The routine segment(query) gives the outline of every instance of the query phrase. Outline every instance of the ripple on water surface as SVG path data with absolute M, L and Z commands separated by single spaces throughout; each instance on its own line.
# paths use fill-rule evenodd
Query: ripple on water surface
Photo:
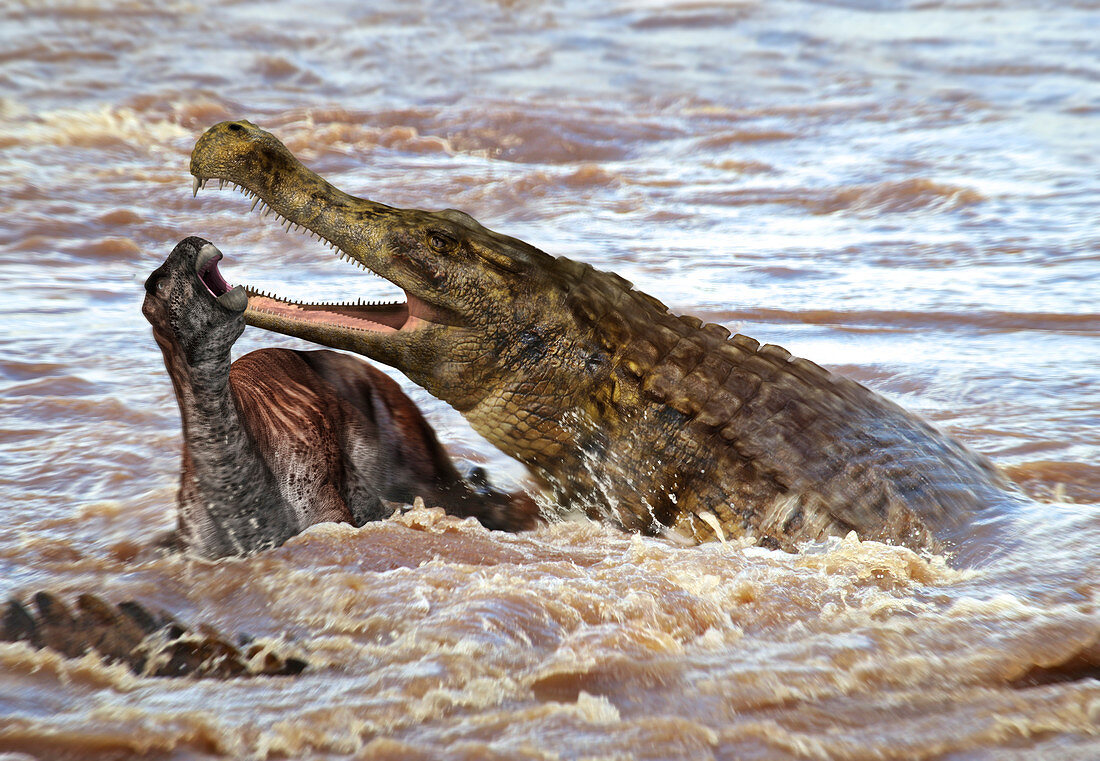
M 293 645 L 312 665 L 300 679 L 265 679 L 263 701 L 248 698 L 254 688 L 247 680 L 220 684 L 135 678 L 123 668 L 99 666 L 93 657 L 71 662 L 18 645 L 0 645 L 6 687 L 38 696 L 39 709 L 7 723 L 0 737 L 11 748 L 50 747 L 69 754 L 95 736 L 105 749 L 171 748 L 197 754 L 265 749 L 291 754 L 364 752 L 390 742 L 425 754 L 458 744 L 526 758 L 531 732 L 578 748 L 638 747 L 637 757 L 660 757 L 701 748 L 739 747 L 774 757 L 810 745 L 823 756 L 909 758 L 1036 741 L 1035 734 L 1057 732 L 1068 746 L 1085 742 L 1095 727 L 1100 685 L 1088 677 L 1100 664 L 1100 622 L 1092 604 L 1095 577 L 1063 563 L 1021 574 L 1035 557 L 1019 558 L 982 574 L 957 572 L 900 548 L 846 539 L 796 555 L 731 545 L 684 548 L 586 523 L 557 524 L 519 537 L 492 532 L 433 510 L 417 509 L 401 517 L 362 528 L 316 526 L 279 549 L 251 559 L 211 563 L 164 558 L 122 563 L 48 553 L 39 557 L 73 591 L 97 579 L 108 598 L 140 600 L 222 628 Z M 106 690 L 113 694 L 110 715 L 77 698 Z

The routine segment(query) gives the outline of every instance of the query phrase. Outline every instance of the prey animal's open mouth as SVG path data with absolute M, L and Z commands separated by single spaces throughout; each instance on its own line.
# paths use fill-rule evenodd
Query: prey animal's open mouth
M 230 287 L 218 269 L 218 262 L 223 259 L 223 254 L 213 245 L 208 243 L 199 251 L 195 264 L 195 270 L 197 277 L 212 297 L 225 308 L 235 312 L 244 312 L 247 305 L 247 293 L 242 286 Z
M 196 262 L 196 273 L 203 284 L 214 298 L 218 298 L 232 289 L 222 276 L 218 269 L 218 262 L 223 259 L 223 254 L 210 244 L 202 249 Z
M 390 333 L 416 330 L 429 324 L 449 321 L 442 311 L 413 296 L 404 289 L 405 301 L 382 302 L 358 300 L 354 302 L 313 302 L 291 299 L 246 285 L 242 287 L 247 295 L 246 320 L 249 315 L 257 322 L 271 323 L 271 318 L 279 322 L 376 333 Z M 288 218 L 274 209 L 257 193 L 242 185 L 218 178 L 219 188 L 230 187 L 252 199 L 251 211 L 257 211 L 263 216 L 273 216 L 286 232 L 301 232 L 330 247 L 339 258 L 371 272 L 365 265 L 342 250 L 338 245 L 304 223 Z M 215 296 L 229 288 L 217 270 L 216 260 L 212 260 L 199 277 Z M 197 195 L 212 178 L 194 177 L 192 194 Z

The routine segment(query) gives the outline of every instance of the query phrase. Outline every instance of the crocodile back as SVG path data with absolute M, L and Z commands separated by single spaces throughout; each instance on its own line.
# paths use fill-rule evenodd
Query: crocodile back
M 662 522 L 686 526 L 699 539 L 714 535 L 712 521 L 697 521 L 685 512 L 714 514 L 727 535 L 749 533 L 769 538 L 780 546 L 856 530 L 861 537 L 903 543 L 916 548 L 940 548 L 932 534 L 952 531 L 1008 486 L 986 459 L 947 437 L 920 418 L 855 382 L 787 352 L 693 317 L 673 315 L 661 302 L 635 289 L 622 277 L 561 259 L 557 269 L 569 283 L 565 302 L 591 344 L 605 351 L 619 381 L 634 392 L 613 394 L 640 408 L 651 404 L 677 413 L 672 436 L 667 423 L 654 430 L 637 421 L 658 419 L 654 413 L 638 417 L 620 435 L 651 440 L 630 445 L 631 451 L 662 451 L 661 463 L 675 463 L 681 473 L 667 472 L 648 487 L 691 494 L 692 500 L 673 499 L 675 506 Z M 691 489 L 677 485 L 692 480 Z

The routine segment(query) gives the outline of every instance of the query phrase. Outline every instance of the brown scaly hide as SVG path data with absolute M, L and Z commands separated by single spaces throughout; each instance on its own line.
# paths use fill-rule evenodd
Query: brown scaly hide
M 992 485 L 1007 486 L 986 459 L 965 449 L 914 416 L 858 384 L 787 352 L 693 317 L 672 315 L 661 302 L 632 288 L 623 278 L 565 259 L 557 259 L 554 271 L 565 284 L 565 303 L 582 331 L 579 341 L 602 348 L 612 369 L 600 389 L 592 395 L 609 444 L 601 456 L 613 461 L 626 444 L 633 453 L 656 452 L 648 486 L 651 494 L 672 494 L 670 502 L 651 501 L 647 508 L 658 522 L 675 525 L 701 540 L 715 536 L 713 522 L 697 517 L 708 512 L 716 516 L 726 537 L 752 533 L 771 545 L 792 548 L 795 542 L 858 530 L 863 538 L 901 541 L 915 548 L 940 549 L 928 525 L 948 526 L 989 498 Z M 766 511 L 739 509 L 739 504 L 771 504 Z M 676 418 L 647 432 L 647 424 Z
M 95 595 L 83 593 L 76 598 L 74 610 L 54 594 L 42 591 L 33 596 L 33 605 L 25 605 L 17 600 L 10 600 L 0 619 L 0 642 L 25 642 L 36 648 L 50 648 L 69 658 L 78 658 L 92 651 L 107 663 L 123 663 L 140 676 L 161 677 L 229 678 L 233 677 L 291 675 L 300 674 L 308 665 L 304 660 L 276 652 L 241 637 L 236 645 L 227 636 L 207 625 L 186 628 L 167 613 L 148 609 L 136 601 L 126 601 L 116 606 Z

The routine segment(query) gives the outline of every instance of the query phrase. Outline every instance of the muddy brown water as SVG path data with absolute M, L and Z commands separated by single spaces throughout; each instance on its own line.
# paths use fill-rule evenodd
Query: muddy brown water
M 1100 340 L 1100 163 L 1100 11 L 1090 2 L 566 2 L 125 2 L 17 0 L 0 10 L 0 388 L 0 594 L 22 596 L 41 588 L 135 599 L 300 653 L 314 666 L 300 677 L 215 681 L 147 680 L 102 663 L 0 644 L 0 758 L 729 759 L 1094 759 L 1100 757 Z M 247 214 L 248 202 L 230 191 L 192 194 L 186 160 L 196 136 L 216 121 L 243 116 L 275 132 L 308 164 L 343 188 L 393 205 L 464 209 L 492 228 L 621 274 L 668 303 L 851 375 L 987 453 L 1036 499 L 1018 520 L 1023 544 L 977 572 L 853 538 L 786 554 L 733 544 L 686 547 L 572 520 L 511 537 L 423 510 L 359 529 L 320 525 L 271 553 L 215 563 L 139 554 L 143 541 L 172 524 L 180 424 L 158 351 L 139 312 L 142 280 L 182 236 L 201 234 L 225 251 L 228 279 L 307 298 L 396 297 L 394 289 L 339 262 L 323 248 Z M 486 465 L 498 483 L 524 485 L 522 470 L 478 438 L 452 410 L 405 383 L 456 457 Z M 237 349 L 297 343 L 249 329 Z

